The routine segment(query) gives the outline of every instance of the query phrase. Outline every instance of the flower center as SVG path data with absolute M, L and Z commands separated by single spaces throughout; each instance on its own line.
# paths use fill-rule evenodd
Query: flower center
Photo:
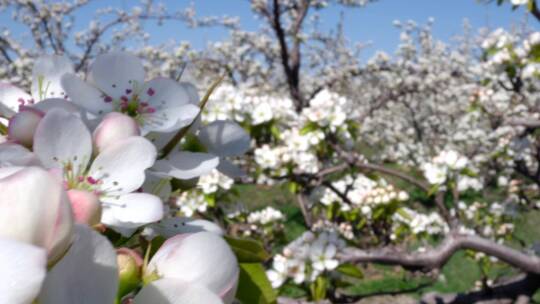
M 72 161 L 68 161 L 63 164 L 63 176 L 64 186 L 66 190 L 76 189 L 79 190 L 83 190 L 91 192 L 99 196 L 101 194 L 100 187 L 102 183 L 102 179 L 89 176 L 87 170 L 80 165 L 75 165 Z
M 142 115 L 154 113 L 156 110 L 155 108 L 149 105 L 148 101 L 151 97 L 155 95 L 156 91 L 152 88 L 148 88 L 146 92 L 142 92 L 134 87 L 133 89 L 126 89 L 124 94 L 120 98 L 116 100 L 109 96 L 105 95 L 102 96 L 104 102 L 108 103 L 112 103 L 115 110 L 119 112 L 127 115 L 133 118 L 137 121 L 142 124 Z

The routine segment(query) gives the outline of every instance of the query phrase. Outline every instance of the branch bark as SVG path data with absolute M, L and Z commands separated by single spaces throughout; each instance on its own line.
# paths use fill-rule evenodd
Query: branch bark
M 355 248 L 348 249 L 343 253 L 341 257 L 344 262 L 361 263 L 376 263 L 390 265 L 398 265 L 410 270 L 428 271 L 441 268 L 452 256 L 456 251 L 467 249 L 485 253 L 487 255 L 495 257 L 526 273 L 540 275 L 540 257 L 526 254 L 515 249 L 475 235 L 468 235 L 452 232 L 446 238 L 438 247 L 423 252 L 409 253 L 390 248 L 384 248 L 372 251 L 367 251 Z

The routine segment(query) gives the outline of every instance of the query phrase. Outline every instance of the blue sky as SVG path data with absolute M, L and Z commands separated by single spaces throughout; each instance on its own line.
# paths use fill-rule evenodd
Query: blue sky
M 525 12 L 523 7 L 513 12 L 508 4 L 500 8 L 494 4 L 482 4 L 474 0 L 381 0 L 362 8 L 347 8 L 340 6 L 334 6 L 321 12 L 321 26 L 324 30 L 334 28 L 342 13 L 345 19 L 345 33 L 350 42 L 371 43 L 364 55 L 369 55 L 378 50 L 393 52 L 398 43 L 399 31 L 391 24 L 395 20 L 413 20 L 421 24 L 425 23 L 430 17 L 435 18 L 434 31 L 436 37 L 447 42 L 454 36 L 463 33 L 463 20 L 467 19 L 474 28 L 487 27 L 492 28 L 503 27 L 509 29 L 515 26 L 521 26 L 524 21 L 536 29 L 540 29 L 539 22 L 531 18 L 525 18 Z M 169 9 L 180 9 L 193 4 L 199 16 L 219 15 L 238 16 L 244 28 L 254 30 L 258 28 L 260 21 L 255 19 L 251 13 L 249 0 L 164 0 L 163 2 Z M 197 48 L 203 48 L 208 42 L 226 39 L 227 31 L 217 28 L 199 29 L 195 30 L 189 29 L 180 23 L 169 23 L 160 27 L 151 21 L 145 25 L 152 35 L 152 43 L 164 42 L 173 39 L 177 41 L 186 40 Z M 128 9 L 139 2 L 135 0 L 97 0 L 77 13 L 78 22 L 85 25 L 90 21 L 96 9 L 109 5 L 122 7 Z M 0 15 L 0 20 L 7 20 L 5 13 Z

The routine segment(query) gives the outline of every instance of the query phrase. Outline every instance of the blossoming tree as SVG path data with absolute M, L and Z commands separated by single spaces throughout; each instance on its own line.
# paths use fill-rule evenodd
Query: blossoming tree
M 403 276 L 407 284 L 375 293 L 396 293 L 417 290 L 425 303 L 468 303 L 491 299 L 510 302 L 531 300 L 540 286 L 540 259 L 535 253 L 536 238 L 522 235 L 516 224 L 538 218 L 540 175 L 538 131 L 540 127 L 540 33 L 529 28 L 513 33 L 499 29 L 464 35 L 457 45 L 447 45 L 431 35 L 432 23 L 394 22 L 401 31 L 400 43 L 394 55 L 379 52 L 363 64 L 358 57 L 361 47 L 351 46 L 340 29 L 326 34 L 317 29 L 318 12 L 332 5 L 369 8 L 369 1 L 253 0 L 250 4 L 262 27 L 254 32 L 243 30 L 235 18 L 197 17 L 193 7 L 176 13 L 148 0 L 127 11 L 114 8 L 102 9 L 86 30 L 73 32 L 74 13 L 90 2 L 0 1 L 0 7 L 12 13 L 13 20 L 27 27 L 34 43 L 30 48 L 5 29 L 0 39 L 0 193 L 0 272 L 7 274 L 0 282 L 0 303 L 292 303 L 319 301 L 350 304 L 363 297 L 371 272 Z M 211 44 L 198 53 L 187 44 L 149 46 L 144 21 L 185 22 L 194 27 L 221 26 L 231 31 L 228 40 Z M 444 268 L 459 251 L 466 251 L 462 261 L 479 269 L 478 285 L 459 290 L 446 283 Z M 278 190 L 285 198 L 285 205 L 262 206 L 246 191 Z M 509 1 L 516 8 L 522 6 L 540 21 L 536 0 Z M 401 268 L 372 270 L 371 264 L 395 265 Z M 129 45 L 134 52 L 121 51 Z

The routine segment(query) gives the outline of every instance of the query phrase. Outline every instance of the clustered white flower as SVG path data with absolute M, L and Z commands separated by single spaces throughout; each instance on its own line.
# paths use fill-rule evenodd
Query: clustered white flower
M 374 209 L 379 205 L 389 204 L 393 201 L 402 202 L 408 200 L 409 196 L 406 192 L 395 189 L 393 185 L 386 183 L 383 179 L 375 181 L 361 174 L 357 174 L 354 179 L 349 175 L 344 178 L 332 183 L 335 188 L 342 193 L 346 193 L 347 199 L 354 205 L 350 205 L 345 201 L 331 189 L 325 188 L 320 201 L 323 205 L 329 206 L 334 203 L 337 203 L 342 211 L 349 211 L 352 209 L 359 209 L 364 216 L 370 218 Z
M 277 221 L 282 221 L 284 220 L 284 216 L 282 212 L 272 207 L 267 207 L 261 210 L 257 211 L 255 211 L 250 213 L 247 218 L 247 222 L 251 224 L 265 225 L 270 224 Z
M 339 238 L 335 232 L 322 232 L 315 234 L 312 232 L 308 231 L 286 246 L 281 253 L 274 256 L 272 267 L 267 273 L 273 287 L 277 288 L 283 284 L 290 278 L 297 284 L 314 281 L 317 277 L 327 271 L 331 271 L 337 268 L 340 263 L 336 256 L 345 246 L 345 242 Z
M 411 232 L 416 235 L 424 233 L 428 235 L 441 235 L 449 231 L 449 227 L 442 217 L 436 212 L 431 212 L 427 214 L 421 213 L 407 207 L 403 207 L 400 212 L 395 213 L 393 216 L 395 221 L 394 228 L 394 233 L 390 236 L 394 239 L 397 238 L 396 232 L 400 229 L 397 228 L 402 224 L 403 224 L 410 228 Z
M 447 179 L 448 175 L 453 172 L 462 170 L 467 166 L 468 160 L 457 152 L 453 150 L 444 150 L 439 153 L 431 162 L 424 164 L 422 168 L 424 172 L 424 175 L 430 184 L 437 185 L 443 184 Z

